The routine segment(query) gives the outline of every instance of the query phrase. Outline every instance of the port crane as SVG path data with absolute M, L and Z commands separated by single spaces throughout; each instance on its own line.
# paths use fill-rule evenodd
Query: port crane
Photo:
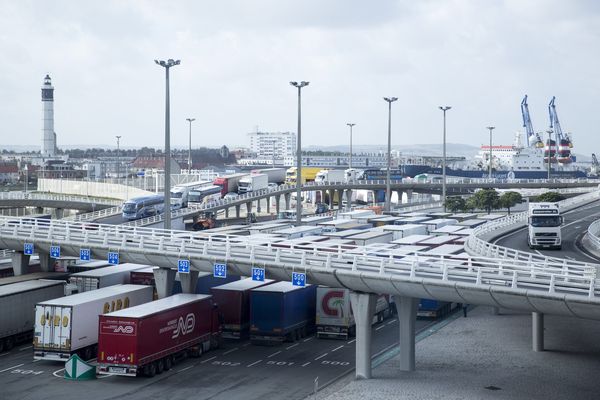
M 537 147 L 544 147 L 543 142 L 539 134 L 534 131 L 531 120 L 527 101 L 528 95 L 526 94 L 523 99 L 521 103 L 521 109 L 523 120 L 523 126 L 526 132 L 527 144 L 529 146 L 533 144 Z
M 560 163 L 569 163 L 573 161 L 571 157 L 571 148 L 573 147 L 571 139 L 567 133 L 563 133 L 558 117 L 556 110 L 555 101 L 555 97 L 554 95 L 548 106 L 550 121 L 550 129 L 552 129 L 556 135 L 556 140 L 554 144 L 550 143 L 550 146 L 554 146 L 558 145 L 557 153 L 557 161 Z M 553 152 L 551 150 L 551 158 Z

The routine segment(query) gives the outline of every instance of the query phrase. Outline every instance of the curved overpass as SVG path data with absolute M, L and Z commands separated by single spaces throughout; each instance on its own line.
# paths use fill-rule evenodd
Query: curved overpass
M 86 211 L 90 211 L 99 210 L 119 205 L 123 202 L 104 198 L 97 198 L 84 196 L 68 195 L 47 193 L 4 192 L 0 194 L 0 206 L 5 207 L 36 207 L 53 208 L 72 209 Z

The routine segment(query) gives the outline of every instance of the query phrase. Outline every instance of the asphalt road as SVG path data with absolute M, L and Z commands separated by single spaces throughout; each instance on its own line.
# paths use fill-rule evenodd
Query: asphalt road
M 600 218 L 600 202 L 597 201 L 564 214 L 564 224 L 561 231 L 563 243 L 562 250 L 530 250 L 527 244 L 527 229 L 524 228 L 498 239 L 494 243 L 499 245 L 519 250 L 537 253 L 552 257 L 558 257 L 585 262 L 599 263 L 600 259 L 588 253 L 581 247 L 580 242 L 588 227 L 591 223 Z
M 355 340 L 318 339 L 312 336 L 297 342 L 268 347 L 252 345 L 247 341 L 228 341 L 219 349 L 208 352 L 198 359 L 186 359 L 169 371 L 151 378 L 136 377 L 101 376 L 98 380 L 86 381 L 68 381 L 63 378 L 64 371 L 62 363 L 33 360 L 31 345 L 27 344 L 14 348 L 11 352 L 0 353 L 0 384 L 2 388 L 1 398 L 31 400 L 45 398 L 104 400 L 111 399 L 227 399 L 303 399 L 313 392 L 315 378 L 319 377 L 319 385 L 325 385 L 354 370 Z M 390 318 L 373 327 L 373 355 L 381 352 L 396 343 L 398 338 L 398 322 L 396 318 Z M 433 321 L 417 320 L 417 330 L 422 331 L 435 325 Z

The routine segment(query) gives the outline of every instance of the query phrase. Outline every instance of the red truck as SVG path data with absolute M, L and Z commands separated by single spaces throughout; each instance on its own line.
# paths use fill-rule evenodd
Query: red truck
M 197 358 L 204 352 L 219 346 L 221 333 L 217 309 L 210 295 L 186 294 L 177 294 L 172 296 L 138 306 L 113 312 L 100 316 L 99 323 L 98 354 L 98 373 L 103 374 L 131 376 L 145 375 L 151 377 L 171 368 L 176 361 L 188 354 Z
M 238 193 L 238 183 L 240 179 L 250 174 L 247 173 L 236 173 L 234 174 L 220 176 L 214 179 L 213 184 L 222 187 L 221 193 L 221 197 L 225 196 L 228 192 L 233 192 Z
M 233 339 L 240 339 L 248 336 L 250 320 L 250 291 L 255 288 L 270 284 L 275 281 L 268 279 L 261 281 L 253 281 L 251 277 L 241 280 L 239 280 L 211 288 L 214 302 L 217 304 L 221 318 L 222 337 Z

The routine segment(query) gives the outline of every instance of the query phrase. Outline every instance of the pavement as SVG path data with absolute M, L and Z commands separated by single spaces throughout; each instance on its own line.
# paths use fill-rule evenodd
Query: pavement
M 501 310 L 501 315 L 492 315 L 490 307 L 478 307 L 470 311 L 467 318 L 455 318 L 448 325 L 419 341 L 416 346 L 416 372 L 400 372 L 397 356 L 388 360 L 373 370 L 373 379 L 356 381 L 350 373 L 345 379 L 318 392 L 318 398 L 330 400 L 425 399 L 528 399 L 576 399 L 583 400 L 600 398 L 600 381 L 597 377 L 600 366 L 600 343 L 597 339 L 600 328 L 600 321 L 592 321 L 563 317 L 545 316 L 545 352 L 535 352 L 531 350 L 531 315 Z

